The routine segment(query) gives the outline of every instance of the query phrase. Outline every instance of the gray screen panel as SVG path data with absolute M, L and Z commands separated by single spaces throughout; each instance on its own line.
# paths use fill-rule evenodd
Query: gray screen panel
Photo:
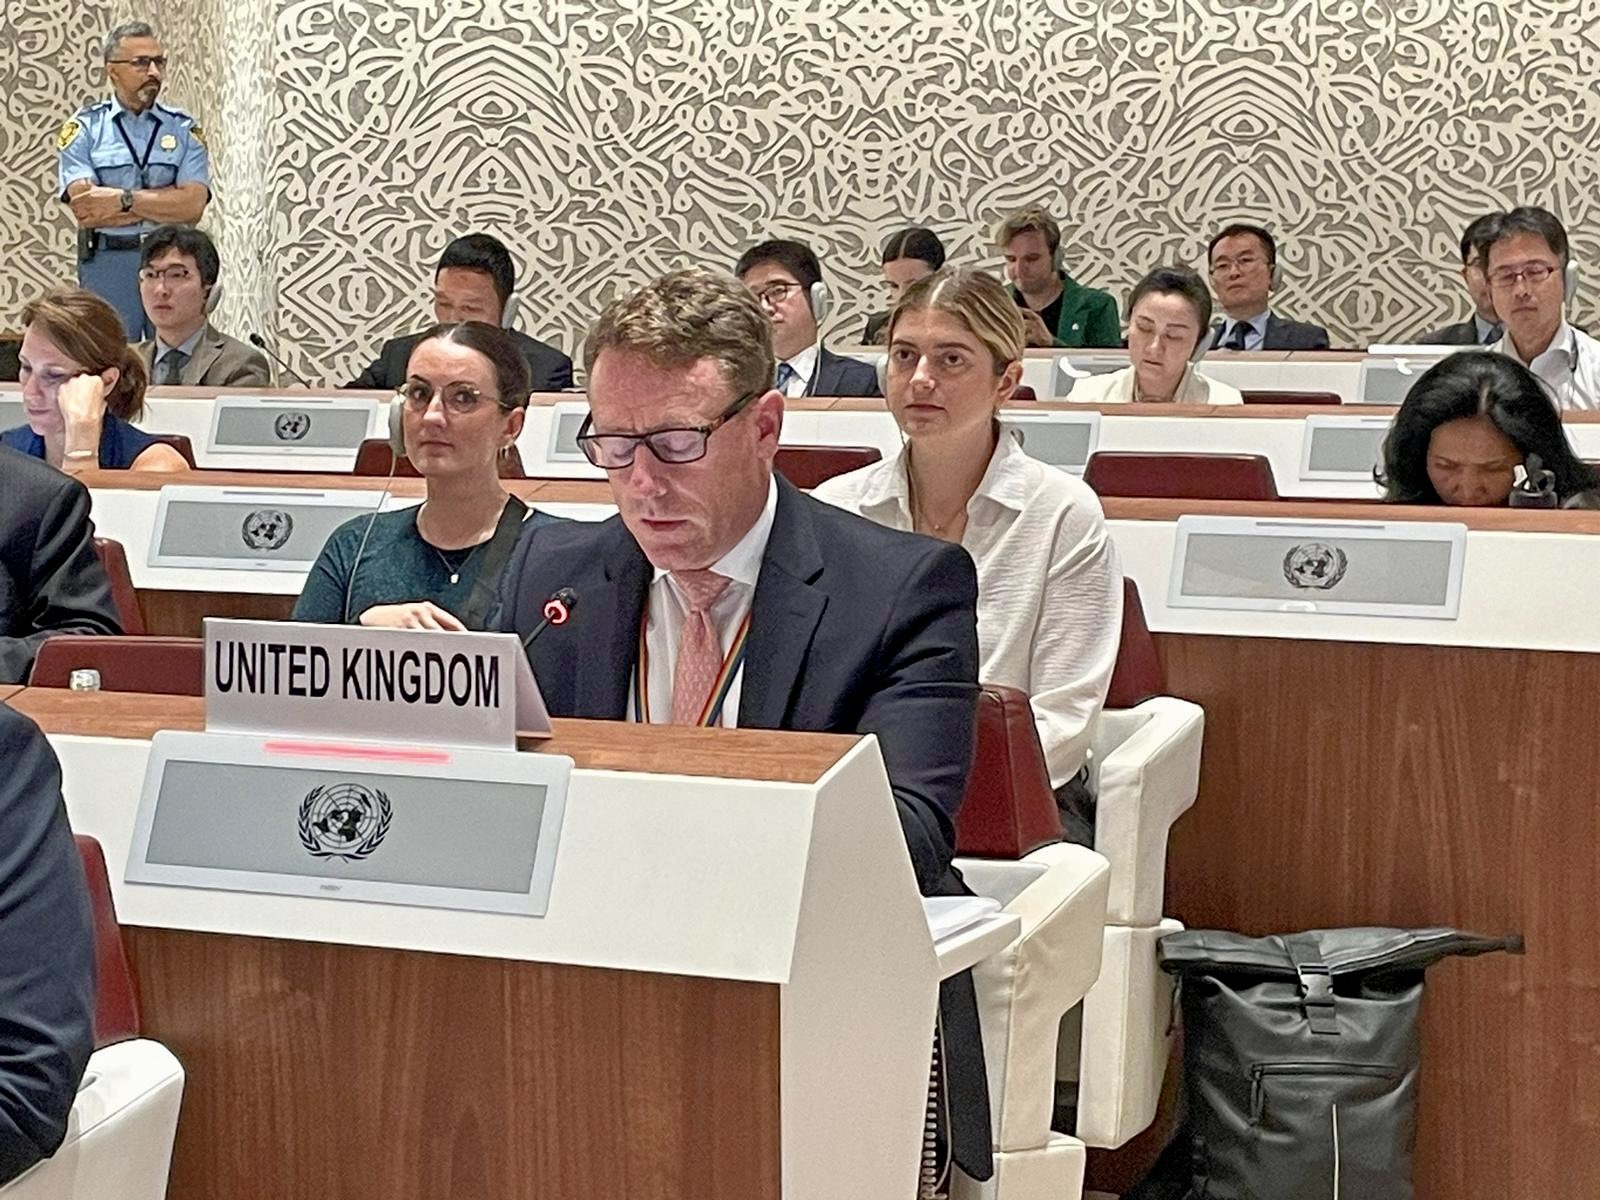
M 557 425 L 552 444 L 555 452 L 582 459 L 583 453 L 576 439 L 587 416 L 585 411 L 561 411 L 556 416 Z
M 1195 533 L 1188 536 L 1181 580 L 1181 595 L 1274 600 L 1432 606 L 1443 606 L 1448 600 L 1452 546 L 1448 541 L 1365 539 L 1342 539 L 1322 535 L 1274 536 Z M 1291 562 L 1299 562 L 1303 578 L 1313 578 L 1324 549 L 1332 552 L 1335 563 L 1341 554 L 1345 565 L 1336 584 L 1330 587 L 1298 587 L 1290 582 Z
M 1349 472 L 1370 476 L 1380 459 L 1382 445 L 1388 431 L 1388 426 L 1362 427 L 1313 427 L 1307 469 L 1320 472 Z
M 1050 465 L 1078 471 L 1082 470 L 1091 451 L 1095 427 L 1087 422 L 1057 421 L 1002 421 L 1002 425 L 1016 438 L 1026 454 Z
M 365 408 L 277 405 L 244 406 L 226 405 L 218 413 L 213 448 L 241 449 L 356 450 L 367 435 L 371 413 Z
M 1055 366 L 1055 399 L 1069 398 L 1071 390 L 1077 381 L 1077 376 L 1067 373 L 1067 363 L 1071 364 L 1074 371 L 1091 376 L 1105 375 L 1124 369 L 1130 364 L 1126 357 L 1116 358 L 1079 358 L 1068 356 L 1057 359 Z
M 0 394 L 0 430 L 8 430 L 26 424 L 25 409 L 19 393 L 14 393 Z
M 543 785 L 419 778 L 377 773 L 172 761 L 165 769 L 145 860 L 150 864 L 524 895 L 530 888 L 547 793 Z M 369 855 L 358 859 L 314 856 L 306 845 L 358 847 L 371 838 L 381 817 L 370 804 L 379 792 L 389 804 L 390 818 Z M 352 825 L 342 824 L 352 815 L 352 802 L 363 818 Z M 365 792 L 338 790 L 351 784 Z
M 162 557 L 210 558 L 294 562 L 313 562 L 331 533 L 341 524 L 354 517 L 368 515 L 373 511 L 368 505 L 298 504 L 280 497 L 266 497 L 253 501 L 174 501 L 169 503 L 155 554 Z
M 1365 363 L 1363 371 L 1361 402 L 1372 404 L 1400 405 L 1429 364 L 1409 363 L 1410 374 L 1402 373 L 1394 363 L 1378 361 Z

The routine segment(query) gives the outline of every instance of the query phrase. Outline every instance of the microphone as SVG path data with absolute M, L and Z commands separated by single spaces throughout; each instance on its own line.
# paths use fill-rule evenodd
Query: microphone
M 276 364 L 291 376 L 302 386 L 308 389 L 313 389 L 313 385 L 297 372 L 282 358 L 272 350 L 259 332 L 253 332 L 248 335 L 248 341 L 254 346 L 262 351 Z
M 570 620 L 578 598 L 576 592 L 568 586 L 557 589 L 544 603 L 542 611 L 543 620 L 521 641 L 524 650 L 529 649 L 534 641 L 549 627 L 565 625 Z
M 1555 476 L 1553 472 L 1544 468 L 1539 455 L 1529 454 L 1525 464 L 1516 468 L 1517 479 L 1508 498 L 1510 508 L 1558 508 L 1558 499 L 1555 489 Z

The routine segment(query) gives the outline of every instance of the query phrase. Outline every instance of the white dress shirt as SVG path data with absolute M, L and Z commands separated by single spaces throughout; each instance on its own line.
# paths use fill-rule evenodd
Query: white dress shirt
M 1543 383 L 1559 409 L 1589 410 L 1600 409 L 1600 342 L 1563 321 L 1554 334 L 1548 347 L 1529 363 L 1523 362 L 1516 350 L 1509 332 L 1486 349 L 1507 356 L 1527 367 Z
M 808 394 L 809 387 L 819 359 L 819 344 L 812 343 L 788 360 L 779 360 L 787 363 L 794 373 L 783 390 L 787 398 L 800 398 Z
M 1075 381 L 1066 399 L 1074 403 L 1126 403 L 1135 401 L 1135 368 L 1131 367 Z M 1175 403 L 1188 404 L 1238 405 L 1243 403 L 1242 394 L 1236 388 L 1205 376 L 1192 368 L 1187 370 Z
M 645 639 L 648 656 L 648 712 L 651 723 L 666 724 L 671 722 L 674 667 L 689 603 L 667 570 L 656 568 L 648 594 Z M 772 480 L 764 508 L 754 524 L 733 548 L 709 568 L 731 581 L 712 606 L 709 615 L 718 632 L 720 648 L 726 656 L 740 625 L 752 606 L 753 595 L 775 519 L 778 486 Z M 721 727 L 736 727 L 742 688 L 742 663 L 729 689 L 718 722 Z M 630 683 L 627 718 L 634 720 L 634 683 Z
M 981 682 L 1015 687 L 1029 694 L 1053 788 L 1068 782 L 1084 766 L 1094 723 L 1104 704 L 1119 645 L 1122 608 L 1122 571 L 1097 497 L 1079 478 L 1027 456 L 1011 436 L 1001 435 L 982 480 L 967 506 L 967 522 L 961 543 L 976 562 L 979 586 L 977 611 Z M 823 482 L 811 495 L 879 523 L 904 531 L 912 528 L 904 450 L 899 456 Z

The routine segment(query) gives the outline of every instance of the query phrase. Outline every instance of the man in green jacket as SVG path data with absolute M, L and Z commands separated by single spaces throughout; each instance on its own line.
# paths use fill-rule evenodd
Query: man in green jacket
M 1012 296 L 1021 307 L 1029 347 L 1121 347 L 1122 337 L 1116 302 L 1110 293 L 1078 284 L 1062 269 L 1060 228 L 1046 209 L 1033 205 L 1009 216 L 998 228 L 995 241 L 1004 258 L 1006 275 L 1012 285 Z

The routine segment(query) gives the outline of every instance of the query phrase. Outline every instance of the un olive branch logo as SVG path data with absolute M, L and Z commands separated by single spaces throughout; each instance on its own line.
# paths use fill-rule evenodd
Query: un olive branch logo
M 304 798 L 299 808 L 297 828 L 302 846 L 314 857 L 357 861 L 372 855 L 386 836 L 393 819 L 392 805 L 383 791 L 348 782 L 314 787 Z

